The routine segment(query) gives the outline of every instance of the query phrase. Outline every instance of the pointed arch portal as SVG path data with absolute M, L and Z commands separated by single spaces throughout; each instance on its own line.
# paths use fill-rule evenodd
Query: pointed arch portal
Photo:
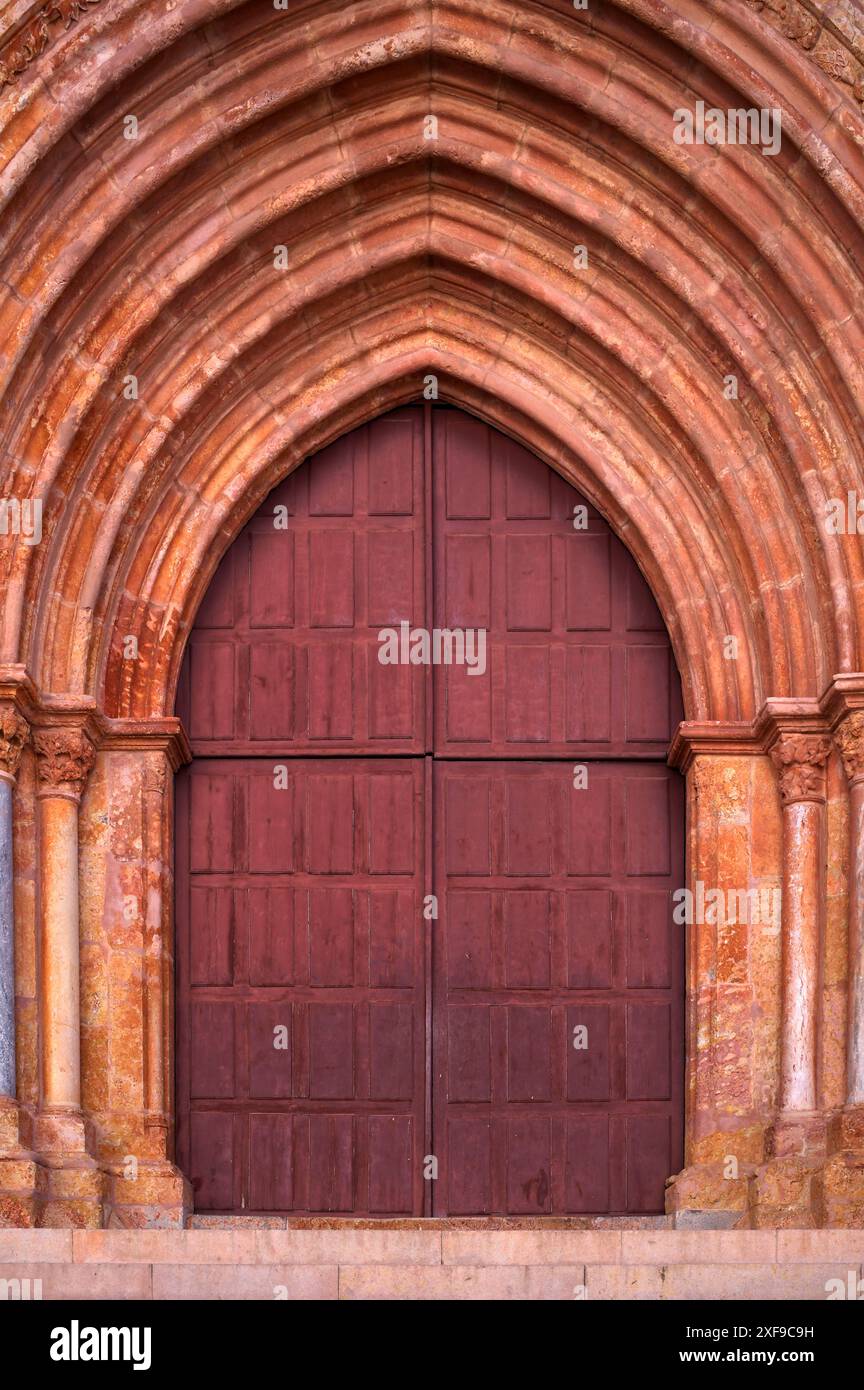
M 357 428 L 297 470 L 265 502 L 222 560 L 190 636 L 178 707 L 195 757 L 178 781 L 178 1147 L 199 1210 L 338 1212 L 379 1216 L 663 1212 L 665 1181 L 683 1162 L 683 929 L 673 923 L 672 893 L 683 881 L 682 781 L 664 759 L 681 714 L 678 676 L 660 613 L 636 565 L 593 507 L 521 446 L 462 411 L 411 405 Z
M 182 798 L 203 774 L 196 719 L 228 677 L 194 678 L 200 647 L 217 645 L 213 598 L 274 490 L 300 488 L 322 459 L 435 401 L 514 458 L 523 450 L 557 497 L 573 488 L 661 624 L 634 648 L 671 644 L 683 705 L 677 727 L 655 728 L 653 656 L 610 679 L 625 715 L 597 760 L 576 684 L 563 678 L 570 641 L 594 652 L 578 679 L 599 681 L 600 632 L 582 612 L 550 642 L 534 641 L 540 592 L 500 569 L 493 592 L 524 615 L 484 676 L 465 675 L 450 729 L 445 674 L 382 664 L 364 686 L 349 633 L 375 585 L 365 581 L 323 645 L 309 635 L 338 598 L 344 542 L 409 527 L 409 513 L 364 512 L 358 529 L 309 513 L 308 540 L 334 551 L 308 604 L 306 644 L 242 632 L 247 660 L 291 664 L 293 723 L 288 726 L 269 671 L 248 670 L 248 725 L 236 723 L 206 758 L 313 760 L 348 758 L 444 763 L 418 798 L 438 816 L 434 777 L 462 779 L 457 804 L 480 794 L 468 764 L 552 765 L 638 763 L 642 777 L 686 778 L 684 1097 L 684 1153 L 656 1148 L 651 1184 L 665 1164 L 668 1210 L 754 1225 L 853 1225 L 864 1220 L 864 791 L 863 426 L 864 32 L 855 9 L 811 0 L 589 0 L 299 0 L 280 10 L 269 0 L 15 1 L 0 38 L 0 883 L 16 881 L 0 898 L 0 1208 L 16 1224 L 182 1223 L 200 1181 L 173 1099 L 191 1076 L 174 1028 L 192 1006 L 193 955 L 179 952 L 179 1004 L 175 997 L 174 780 Z M 513 1149 L 494 1141 L 492 1208 L 509 1211 L 546 1162 L 530 1126 Z M 436 466 L 417 571 L 428 628 L 449 592 L 434 550 L 471 516 L 434 522 Z M 564 1116 L 550 1102 L 550 1183 L 542 1201 L 569 1211 Z M 508 969 L 506 889 L 492 881 L 497 1010 L 505 1012 Z M 288 595 L 263 559 L 264 581 L 249 588 L 267 621 Z M 221 906 L 214 906 L 213 956 L 196 962 L 204 980 L 228 969 Z M 519 1056 L 536 1059 L 543 1024 L 525 1000 Z M 433 972 L 422 1022 L 434 1061 L 441 1000 Z M 228 1167 L 250 1201 L 249 1127 Z M 292 1086 L 308 1077 L 311 1033 L 301 1023 Z M 605 1211 L 636 1208 L 610 1167 Z M 564 566 L 548 597 L 559 617 L 573 599 Z M 508 1196 L 505 1155 L 519 1151 L 528 1174 Z M 491 1108 L 506 1130 L 503 1074 L 491 1074 Z M 435 1078 L 414 1119 L 435 1131 Z M 777 901 L 781 922 L 752 920 L 760 903 Z M 535 525 L 504 510 L 488 526 Z M 316 1210 L 306 1190 L 278 1207 Z M 349 659 L 352 699 L 334 700 Z M 276 1144 L 272 1104 L 260 1144 Z M 549 1084 L 563 1106 L 564 1071 Z

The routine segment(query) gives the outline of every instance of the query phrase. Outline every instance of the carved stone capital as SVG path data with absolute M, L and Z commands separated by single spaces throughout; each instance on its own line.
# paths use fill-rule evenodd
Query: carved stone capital
M 40 794 L 55 794 L 79 799 L 95 759 L 95 751 L 91 742 L 82 729 L 58 727 L 34 732 L 34 747 L 36 752 Z
M 144 783 L 146 791 L 155 793 L 160 799 L 164 797 L 168 783 L 168 765 L 166 756 L 159 755 L 155 761 L 151 759 L 146 768 Z
M 0 707 L 0 772 L 12 780 L 16 777 L 23 749 L 29 739 L 30 731 L 28 723 L 12 705 Z
M 847 777 L 850 782 L 864 777 L 864 711 L 851 712 L 835 732 L 835 739 Z
M 0 37 L 0 89 L 22 74 L 46 49 L 55 34 L 60 32 L 60 27 L 67 29 L 92 6 L 98 4 L 101 0 L 50 0 L 47 4 L 24 18 L 21 24 L 9 34 Z
M 830 5 L 824 0 L 747 0 L 750 8 L 759 13 L 764 20 L 807 53 L 820 69 L 841 86 L 850 87 L 857 102 L 864 99 L 864 74 L 862 70 L 862 34 L 864 27 L 859 5 L 846 0 L 840 5 Z
M 831 748 L 830 740 L 825 735 L 793 733 L 783 733 L 770 750 L 772 759 L 779 773 L 781 797 L 784 805 L 804 801 L 824 801 L 826 792 L 826 778 L 825 767 Z
M 764 13 L 765 17 L 774 23 L 787 38 L 799 44 L 805 49 L 812 49 L 818 40 L 821 30 L 820 20 L 798 0 L 748 0 L 750 7 L 760 13 Z

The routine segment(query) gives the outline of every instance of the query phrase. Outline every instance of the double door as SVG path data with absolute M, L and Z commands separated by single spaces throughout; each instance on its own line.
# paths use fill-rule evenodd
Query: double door
M 681 1165 L 683 1050 L 683 938 L 672 920 L 671 892 L 684 881 L 681 779 L 663 761 L 681 704 L 668 636 L 644 578 L 601 518 L 556 474 L 508 438 L 460 411 L 408 407 L 358 429 L 301 467 L 269 497 L 221 562 L 190 638 L 178 700 L 196 757 L 177 782 L 178 1158 L 193 1182 L 197 1210 L 394 1215 L 540 1215 L 662 1211 L 664 1179 Z M 410 652 L 436 651 L 451 662 L 411 662 Z M 403 660 L 380 660 L 392 637 Z

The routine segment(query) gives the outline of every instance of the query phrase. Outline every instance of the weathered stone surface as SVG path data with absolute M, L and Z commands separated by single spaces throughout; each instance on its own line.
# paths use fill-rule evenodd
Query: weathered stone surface
M 660 1272 L 660 1293 L 648 1295 L 666 1300 L 694 1300 L 707 1301 L 752 1300 L 785 1301 L 789 1300 L 824 1301 L 828 1295 L 830 1280 L 840 1279 L 845 1284 L 849 1268 L 846 1264 L 752 1265 L 747 1264 L 695 1265 L 665 1265 Z
M 11 780 L 0 776 L 0 1097 L 13 1097 L 16 1090 L 15 1004 L 13 855 L 13 789 Z M 4 1146 L 0 1135 L 0 1153 Z
M 236 1266 L 183 1264 L 179 1265 L 160 1264 L 152 1266 L 152 1298 L 157 1299 L 184 1300 L 233 1300 L 310 1301 L 333 1300 L 339 1297 L 339 1271 L 335 1265 L 242 1265 Z M 87 1266 L 110 1271 L 113 1266 Z M 136 1272 L 141 1266 L 122 1266 Z
M 24 747 L 29 739 L 29 726 L 13 706 L 0 706 L 0 1097 L 14 1097 L 16 1093 L 15 999 L 15 968 L 14 953 L 15 941 L 13 863 L 13 789 Z M 9 1146 L 0 1134 L 0 1154 Z
M 473 1300 L 557 1301 L 578 1299 L 585 1286 L 584 1266 L 523 1266 L 509 1264 L 501 1267 L 472 1265 L 466 1266 L 447 1265 L 434 1268 L 426 1266 L 348 1266 L 339 1269 L 339 1298 L 351 1300 L 382 1299 L 408 1301 Z
M 442 1256 L 444 1264 L 488 1266 L 550 1264 L 571 1266 L 589 1262 L 613 1262 L 621 1258 L 621 1232 L 603 1231 L 546 1232 L 536 1231 L 485 1232 L 481 1231 L 463 1232 L 449 1231 L 442 1235 Z
M 820 1223 L 828 1227 L 864 1227 L 864 1154 L 860 1150 L 833 1154 L 827 1161 L 818 1177 L 816 1185 Z
M 9 1264 L 19 1261 L 27 1263 L 70 1263 L 73 1258 L 73 1233 L 71 1229 L 61 1230 L 18 1231 L 5 1229 L 0 1236 L 0 1263 Z
M 45 1301 L 102 1300 L 138 1300 L 151 1298 L 151 1271 L 147 1265 L 125 1266 L 72 1264 L 56 1262 L 50 1263 L 33 1263 L 17 1260 L 13 1263 L 0 1263 L 0 1279 L 16 1280 L 41 1280 L 41 1297 Z
M 207 1265 L 364 1264 L 441 1264 L 441 1231 L 408 1231 L 367 1229 L 274 1231 L 255 1226 L 248 1229 L 167 1231 L 122 1231 L 76 1232 L 74 1238 L 75 1259 L 114 1262 L 140 1262 Z
M 584 15 L 572 8 L 487 0 L 312 8 L 296 26 L 290 13 L 224 0 L 169 7 L 74 0 L 24 10 L 0 42 L 0 500 L 40 501 L 42 540 L 5 524 L 0 549 L 2 712 L 19 697 L 35 727 L 34 751 L 0 712 L 0 771 L 19 776 L 14 798 L 14 992 L 12 988 L 8 806 L 12 793 L 0 787 L 0 1092 L 16 1092 L 17 1112 L 3 1117 L 0 1221 L 181 1225 L 190 1195 L 172 1163 L 171 771 L 181 757 L 166 728 L 187 631 L 223 550 L 272 486 L 300 461 L 358 421 L 421 393 L 431 374 L 445 398 L 502 426 L 554 466 L 597 504 L 633 552 L 657 597 L 675 644 L 687 708 L 689 878 L 726 893 L 784 893 L 784 928 L 729 919 L 686 926 L 688 977 L 686 1167 L 669 1189 L 669 1210 L 680 1221 L 733 1219 L 742 1226 L 828 1224 L 861 1220 L 860 1146 L 855 1120 L 838 1117 L 864 1100 L 860 778 L 864 640 L 861 529 L 826 527 L 825 502 L 864 498 L 864 34 L 854 7 L 820 0 L 753 0 L 730 15 L 679 0 L 621 0 Z M 784 111 L 783 152 L 675 143 L 674 111 L 700 100 L 749 106 L 752 83 Z M 487 1260 L 481 1241 L 457 1231 L 451 1270 L 466 1270 L 465 1290 Z M 530 1281 L 496 1264 L 489 1285 L 522 1296 Z M 522 1245 L 567 1247 L 571 1236 L 526 1233 Z M 374 1257 L 346 1288 L 376 1288 Z M 458 1287 L 461 1275 L 436 1273 L 435 1291 Z M 137 139 L 124 139 L 124 117 L 139 113 Z M 273 247 L 289 247 L 288 270 L 277 270 Z M 572 247 L 585 244 L 586 272 L 575 269 Z
M 622 1260 L 627 1265 L 708 1264 L 744 1263 L 757 1264 L 773 1264 L 776 1258 L 776 1233 L 749 1230 L 733 1231 L 708 1230 L 690 1231 L 675 1230 L 658 1232 L 622 1232 Z
M 864 1264 L 864 1231 L 844 1231 L 778 1230 L 776 1234 L 777 1248 L 777 1262 L 781 1264 L 796 1263 L 809 1263 L 844 1262 L 853 1266 Z
M 382 1229 L 375 1223 L 358 1221 L 287 1231 L 270 1230 L 253 1221 L 244 1227 L 230 1229 L 189 1231 L 0 1231 L 0 1265 L 18 1278 L 42 1277 L 44 1298 L 60 1296 L 51 1291 L 67 1287 L 66 1297 L 98 1298 L 123 1297 L 289 1300 L 296 1298 L 397 1299 L 592 1300 L 752 1298 L 826 1299 L 831 1279 L 840 1279 L 845 1290 L 861 1276 L 861 1234 L 848 1231 L 692 1232 L 607 1231 L 601 1244 L 591 1239 L 597 1232 L 455 1231 L 449 1222 L 431 1220 L 423 1230 Z

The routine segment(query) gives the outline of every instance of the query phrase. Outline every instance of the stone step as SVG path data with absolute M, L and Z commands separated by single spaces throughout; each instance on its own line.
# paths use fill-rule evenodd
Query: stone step
M 73 1231 L 0 1229 L 0 1282 L 0 1298 L 41 1295 L 42 1300 L 164 1299 L 171 1300 L 671 1300 L 784 1299 L 818 1301 L 864 1295 L 864 1230 L 692 1231 L 649 1229 L 486 1228 L 476 1224 L 449 1225 L 441 1222 L 320 1224 L 311 1222 L 287 1228 L 256 1223 L 219 1229 Z

